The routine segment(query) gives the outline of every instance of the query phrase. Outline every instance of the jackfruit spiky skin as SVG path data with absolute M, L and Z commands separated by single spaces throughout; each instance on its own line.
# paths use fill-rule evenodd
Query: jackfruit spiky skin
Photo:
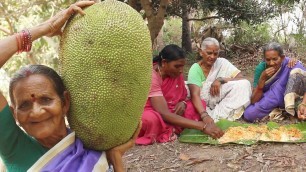
M 65 28 L 61 39 L 60 48 L 60 72 L 71 97 L 71 106 L 68 118 L 69 124 L 72 130 L 76 131 L 76 136 L 81 139 L 86 147 L 97 150 L 106 150 L 126 142 L 131 138 L 137 127 L 140 120 L 150 87 L 151 80 L 152 60 L 152 53 L 150 35 L 147 27 L 139 13 L 124 3 L 114 0 L 107 0 L 100 3 L 97 3 L 85 9 L 86 16 L 83 16 L 78 14 L 69 21 Z

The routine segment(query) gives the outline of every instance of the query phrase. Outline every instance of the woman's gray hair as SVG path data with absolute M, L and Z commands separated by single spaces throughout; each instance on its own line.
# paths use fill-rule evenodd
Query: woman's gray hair
M 217 39 L 210 37 L 205 38 L 202 42 L 201 47 L 202 50 L 206 50 L 207 46 L 215 45 L 219 47 L 220 47 L 220 45 Z
M 268 51 L 273 50 L 278 52 L 279 56 L 283 56 L 284 54 L 283 48 L 282 48 L 280 44 L 275 42 L 270 42 L 272 43 L 269 43 L 263 47 L 263 54 L 265 58 L 265 54 L 267 50 Z
M 13 95 L 14 88 L 19 81 L 30 76 L 31 75 L 36 75 L 34 74 L 41 75 L 42 75 L 49 79 L 53 84 L 54 88 L 56 92 L 63 102 L 65 101 L 64 98 L 64 93 L 66 90 L 63 81 L 56 71 L 55 72 L 52 68 L 42 65 L 30 65 L 22 67 L 19 71 L 17 71 L 11 79 L 9 87 L 9 93 L 11 101 L 14 106 L 15 102 Z

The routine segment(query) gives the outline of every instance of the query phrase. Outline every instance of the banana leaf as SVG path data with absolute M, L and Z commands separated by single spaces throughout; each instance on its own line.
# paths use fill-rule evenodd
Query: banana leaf
M 184 129 L 179 138 L 179 141 L 185 143 L 203 143 L 217 145 L 222 144 L 218 142 L 218 140 L 212 138 L 207 135 L 203 134 L 201 131 L 193 129 Z M 260 142 L 272 142 L 293 143 L 297 143 L 306 142 L 306 122 L 302 122 L 295 124 L 284 125 L 282 126 L 290 128 L 292 127 L 300 130 L 302 134 L 302 139 L 293 141 L 272 141 L 252 140 L 240 140 L 236 142 L 231 142 L 232 144 L 236 144 L 251 145 Z M 235 122 L 229 121 L 224 119 L 217 122 L 216 125 L 222 129 L 224 131 L 230 127 L 234 127 L 239 126 L 243 127 L 254 126 L 258 126 L 258 124 L 250 124 Z M 274 122 L 269 122 L 265 125 L 267 125 L 268 129 L 274 129 L 280 127 L 280 125 Z M 226 143 L 224 144 L 228 144 L 230 143 Z

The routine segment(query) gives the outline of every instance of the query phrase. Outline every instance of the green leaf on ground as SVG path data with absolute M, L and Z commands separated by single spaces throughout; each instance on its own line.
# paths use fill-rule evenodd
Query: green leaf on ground
M 221 144 L 218 141 L 202 133 L 201 131 L 193 129 L 184 129 L 179 138 L 180 143 L 181 142 L 188 143 L 199 143 L 214 144 L 214 145 Z M 222 119 L 215 124 L 223 130 L 225 130 L 230 127 L 243 126 L 241 127 L 255 126 L 259 124 L 250 124 L 235 122 Z M 295 143 L 306 142 L 306 122 L 303 122 L 295 124 L 283 125 L 286 127 L 291 128 L 291 127 L 299 129 L 302 133 L 303 136 L 301 140 L 291 141 L 287 141 L 284 143 Z M 251 145 L 260 142 L 278 142 L 276 141 L 271 141 L 251 140 L 243 140 L 241 141 L 233 142 L 233 144 L 238 144 Z M 280 127 L 281 126 L 277 123 L 273 122 L 269 122 L 266 124 L 270 130 L 273 129 Z M 230 143 L 226 143 L 224 144 L 228 144 Z

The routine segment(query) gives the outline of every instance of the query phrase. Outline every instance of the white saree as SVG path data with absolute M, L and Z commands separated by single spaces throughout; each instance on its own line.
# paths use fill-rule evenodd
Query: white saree
M 200 97 L 206 101 L 207 105 L 207 111 L 210 116 L 216 121 L 223 119 L 234 120 L 239 119 L 242 115 L 245 109 L 250 103 L 250 98 L 252 93 L 251 86 L 250 82 L 246 79 L 233 81 L 230 81 L 222 85 L 220 91 L 220 96 L 214 97 L 210 95 L 210 89 L 211 85 L 216 79 L 220 77 L 229 78 L 234 78 L 240 71 L 233 65 L 227 60 L 223 58 L 218 58 L 211 69 L 209 74 L 206 79 L 202 84 L 203 85 L 201 90 Z

